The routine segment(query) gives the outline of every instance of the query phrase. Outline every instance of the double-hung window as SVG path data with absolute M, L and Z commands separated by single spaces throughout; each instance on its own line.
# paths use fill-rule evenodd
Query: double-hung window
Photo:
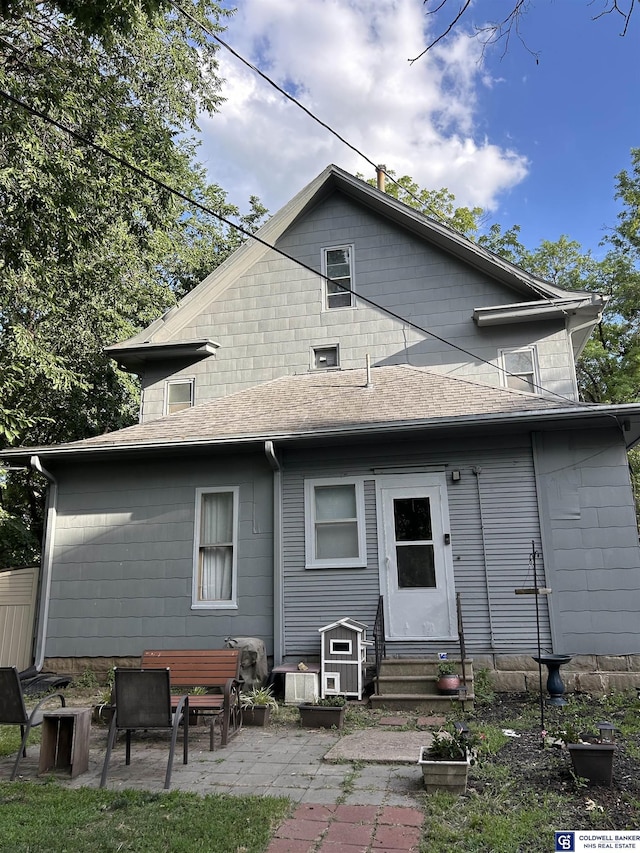
M 348 480 L 340 479 L 305 480 L 305 563 L 307 568 L 342 568 L 366 566 L 366 540 L 364 516 L 364 489 L 362 480 Z
M 535 347 L 532 346 L 514 349 L 504 349 L 500 351 L 500 356 L 502 369 L 501 374 L 504 385 L 512 389 L 534 393 L 540 392 L 536 353 Z
M 326 309 L 347 308 L 354 307 L 355 303 L 353 276 L 353 246 L 346 245 L 323 249 L 322 260 L 322 270 L 324 277 L 324 303 Z
M 237 604 L 237 544 L 239 487 L 230 488 L 198 489 L 196 493 L 196 518 L 195 531 L 193 589 L 192 605 L 196 608 L 235 608 Z
M 171 380 L 167 383 L 165 393 L 165 414 L 171 414 L 194 406 L 194 379 L 189 379 Z

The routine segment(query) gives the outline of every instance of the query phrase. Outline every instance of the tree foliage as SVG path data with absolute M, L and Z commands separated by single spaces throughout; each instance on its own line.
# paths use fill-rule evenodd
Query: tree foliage
M 242 236 L 213 216 L 192 208 L 164 188 L 81 141 L 93 142 L 182 193 L 195 196 L 216 213 L 254 229 L 265 211 L 256 199 L 250 199 L 250 211 L 242 218 L 220 188 L 207 184 L 204 172 L 195 162 L 197 147 L 192 139 L 199 111 L 213 113 L 221 101 L 215 49 L 202 30 L 171 7 L 162 14 L 159 2 L 94 4 L 75 1 L 51 3 L 26 1 L 5 3 L 6 15 L 0 19 L 0 335 L 0 446 L 46 444 L 77 439 L 126 426 L 136 420 L 138 384 L 104 355 L 104 346 L 127 337 L 154 320 L 239 245 Z M 39 527 L 41 502 L 32 482 L 24 481 L 22 492 L 2 490 L 2 502 L 13 517 Z M 185 0 L 190 13 L 210 29 L 220 29 L 223 12 L 211 0 Z M 2 95 L 6 93 L 76 132 L 74 137 Z
M 385 192 L 392 197 L 412 207 L 470 238 L 475 236 L 480 226 L 483 211 L 480 207 L 469 208 L 455 205 L 455 197 L 448 189 L 430 190 L 419 187 L 412 177 L 405 175 L 397 179 L 393 170 L 385 170 L 385 174 L 390 177 L 385 186 Z M 372 186 L 378 185 L 376 179 L 368 179 L 367 183 Z M 356 176 L 362 178 L 362 174 Z

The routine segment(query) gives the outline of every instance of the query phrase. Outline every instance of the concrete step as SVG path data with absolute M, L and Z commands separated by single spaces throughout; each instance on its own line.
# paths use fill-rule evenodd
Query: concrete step
M 436 659 L 416 658 L 386 658 L 381 662 L 380 669 L 380 675 L 409 675 L 437 676 L 438 666 L 442 662 Z M 472 676 L 473 666 L 473 660 L 468 657 L 465 661 L 465 673 L 468 679 Z M 460 658 L 454 658 L 450 657 L 447 662 L 453 664 L 456 668 L 459 674 L 462 674 L 462 662 Z
M 391 674 L 387 675 L 380 675 L 377 680 L 377 685 L 378 693 L 387 695 L 388 694 L 439 695 L 436 687 L 437 675 L 410 675 Z
M 464 700 L 460 700 L 458 696 L 448 696 L 436 694 L 432 695 L 423 695 L 395 693 L 397 694 L 374 694 L 370 696 L 371 707 L 385 710 L 424 713 L 433 713 L 446 715 L 456 708 L 466 711 L 473 710 L 474 704 L 473 694 L 468 694 Z

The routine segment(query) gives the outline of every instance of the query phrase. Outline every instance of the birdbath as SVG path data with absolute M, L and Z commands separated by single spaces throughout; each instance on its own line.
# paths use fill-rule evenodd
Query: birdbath
M 565 664 L 569 663 L 572 658 L 572 655 L 550 654 L 547 654 L 532 658 L 537 662 L 546 665 L 548 670 L 547 689 L 549 696 L 546 701 L 548 705 L 563 706 L 567 704 L 567 701 L 563 695 L 565 691 L 564 685 L 560 675 L 560 667 Z

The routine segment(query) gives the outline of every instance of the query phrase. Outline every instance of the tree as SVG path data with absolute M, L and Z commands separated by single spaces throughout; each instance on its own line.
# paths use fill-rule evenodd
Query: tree
M 538 63 L 538 53 L 528 45 L 523 28 L 523 20 L 532 4 L 532 0 L 502 0 L 502 13 L 496 18 L 481 26 L 474 26 L 475 36 L 480 39 L 484 48 L 502 42 L 505 53 L 509 48 L 511 41 L 515 36 Z M 419 59 L 468 20 L 468 13 L 474 6 L 472 0 L 423 0 L 426 14 L 429 18 L 437 20 L 436 27 L 436 35 L 419 55 L 409 60 L 412 64 Z M 619 16 L 622 37 L 627 33 L 635 7 L 636 0 L 585 0 L 585 4 L 590 8 L 594 20 L 610 15 Z
M 69 19 L 77 30 L 88 36 L 109 37 L 115 32 L 120 33 L 131 32 L 138 20 L 144 16 L 148 18 L 170 6 L 168 0 L 99 0 L 57 0 L 47 4 Z M 17 20 L 32 13 L 34 4 L 31 0 L 0 0 L 0 18 Z
M 385 190 L 387 194 L 450 227 L 468 237 L 473 238 L 479 228 L 483 210 L 479 208 L 455 207 L 455 197 L 448 189 L 432 190 L 420 188 L 413 178 L 407 175 L 395 180 L 395 171 L 389 169 L 384 173 L 392 179 L 386 183 Z M 372 186 L 378 185 L 376 179 L 368 179 L 367 183 Z M 362 178 L 361 173 L 356 176 Z
M 8 4 L 21 15 L 0 18 L 0 232 L 0 443 L 35 445 L 74 440 L 131 424 L 137 416 L 137 383 L 105 357 L 104 347 L 149 324 L 237 246 L 242 237 L 203 210 L 195 213 L 184 201 L 82 141 L 93 142 L 188 196 L 192 194 L 225 218 L 240 216 L 220 188 L 208 186 L 202 168 L 195 164 L 196 146 L 187 134 L 195 130 L 198 111 L 214 112 L 221 100 L 214 47 L 203 31 L 177 12 L 153 13 L 153 3 L 144 4 L 149 15 L 134 14 L 125 26 L 100 24 L 100 38 L 91 37 L 60 10 L 73 6 L 79 15 L 87 7 L 116 10 L 119 4 L 24 2 Z M 36 530 L 41 526 L 42 490 L 33 477 L 12 480 L 22 486 L 1 489 L 1 502 L 11 518 Z M 185 0 L 192 16 L 217 31 L 222 12 L 211 0 Z M 265 211 L 254 198 L 243 223 L 254 228 Z M 17 100 L 71 129 L 75 137 L 21 107 Z

